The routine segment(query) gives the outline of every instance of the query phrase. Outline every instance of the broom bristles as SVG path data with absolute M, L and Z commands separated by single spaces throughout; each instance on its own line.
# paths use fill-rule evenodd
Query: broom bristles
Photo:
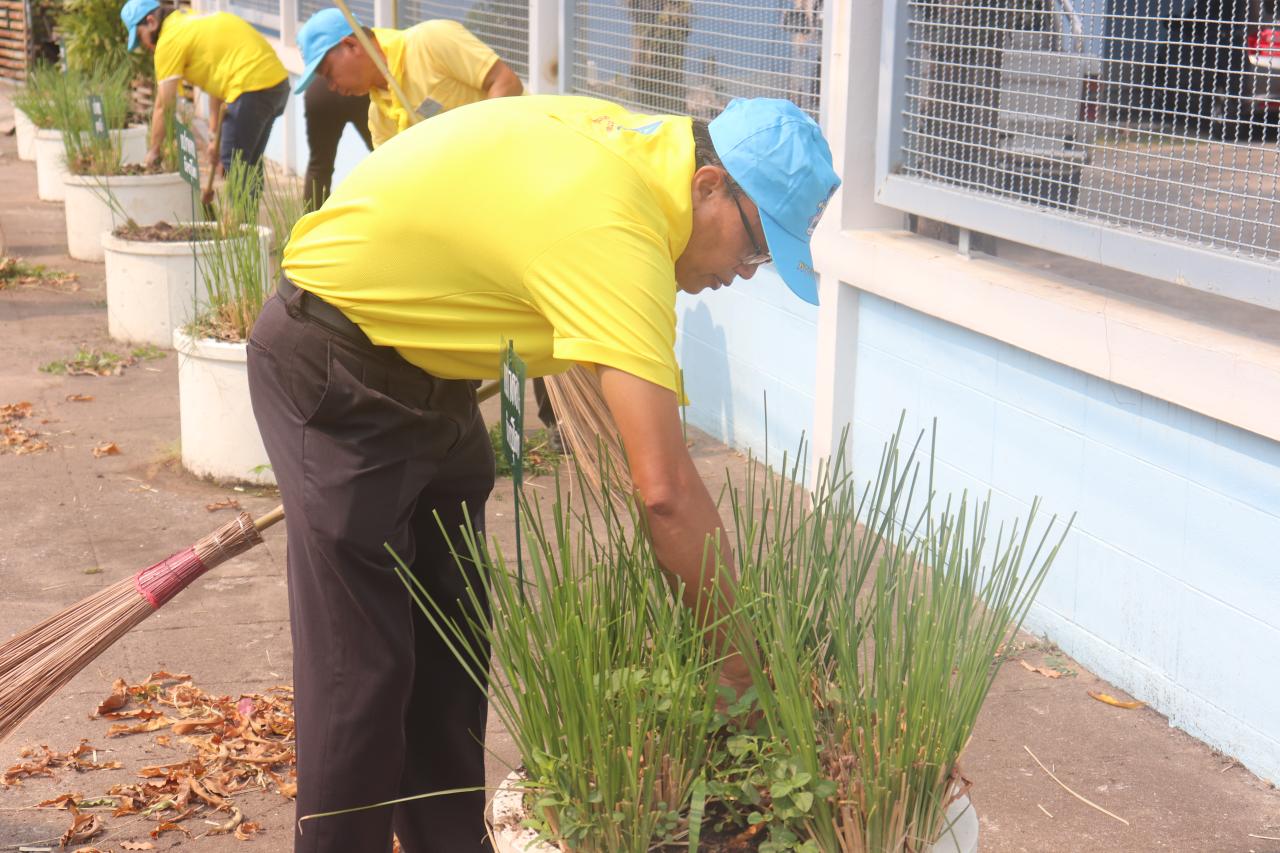
M 0 742 L 4 739 L 50 697 L 116 641 L 207 570 L 263 541 L 249 513 L 242 513 L 187 549 L 89 596 L 0 645 Z
M 576 365 L 567 372 L 545 377 L 548 394 L 562 434 L 573 452 L 575 464 L 596 492 L 607 481 L 613 495 L 631 495 L 633 487 L 626 456 L 618 435 L 618 431 L 602 392 L 596 371 L 581 365 Z

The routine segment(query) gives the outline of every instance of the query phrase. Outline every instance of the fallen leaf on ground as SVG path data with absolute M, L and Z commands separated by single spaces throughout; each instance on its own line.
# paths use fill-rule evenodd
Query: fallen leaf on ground
M 101 833 L 105 828 L 102 820 L 97 814 L 74 814 L 72 825 L 60 839 L 61 846 L 65 847 L 71 844 L 86 841 Z
M 1058 679 L 1063 674 L 1055 670 L 1043 667 L 1037 667 L 1030 664 L 1023 660 L 1018 661 L 1027 670 L 1034 673 L 1038 673 L 1045 677 L 1053 679 Z
M 94 715 L 102 715 L 119 710 L 128 702 L 127 683 L 122 679 L 118 678 L 113 682 L 112 693 L 101 702 L 95 711 Z
M 1144 707 L 1145 703 L 1134 700 L 1128 701 L 1120 700 L 1108 694 L 1099 692 L 1088 691 L 1088 695 L 1096 700 L 1115 707 L 1132 710 Z
M 206 510 L 210 512 L 226 509 L 240 510 L 241 506 L 236 498 L 225 498 L 220 500 L 206 505 Z
M 119 455 L 121 452 L 117 444 L 113 442 L 104 442 L 92 448 L 92 453 L 95 458 L 99 458 L 110 455 Z
M 75 394 L 70 394 L 66 396 L 66 400 L 70 402 L 89 402 L 95 399 L 94 395 L 81 394 L 77 393 Z
M 120 843 L 123 850 L 132 851 L 137 851 L 154 850 L 156 846 L 150 842 L 139 842 L 125 841 Z

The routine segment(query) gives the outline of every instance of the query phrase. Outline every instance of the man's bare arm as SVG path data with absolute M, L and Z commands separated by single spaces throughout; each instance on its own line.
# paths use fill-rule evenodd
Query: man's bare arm
M 506 63 L 499 59 L 491 68 L 484 79 L 482 87 L 486 98 L 493 98 L 522 95 L 523 87 L 518 77 Z
M 180 79 L 174 78 L 159 83 L 156 88 L 148 151 L 144 163 L 149 166 L 157 164 L 161 159 L 166 127 L 166 115 L 175 107 Z

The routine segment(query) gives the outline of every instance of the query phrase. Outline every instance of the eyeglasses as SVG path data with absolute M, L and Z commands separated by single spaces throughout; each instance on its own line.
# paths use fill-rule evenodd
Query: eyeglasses
M 736 193 L 731 191 L 730 194 L 739 213 L 743 226 L 747 233 L 752 244 L 753 254 L 740 260 L 742 265 L 755 266 L 771 262 L 772 258 L 767 248 L 762 248 L 757 241 Z

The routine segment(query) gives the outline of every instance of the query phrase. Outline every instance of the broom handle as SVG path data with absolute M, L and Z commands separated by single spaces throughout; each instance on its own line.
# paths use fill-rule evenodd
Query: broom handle
M 350 11 L 344 0 L 335 0 L 336 5 L 342 13 L 357 40 L 388 84 L 395 98 L 408 117 L 411 126 L 421 120 L 415 109 L 410 107 L 408 98 L 395 79 L 391 74 L 379 50 L 373 45 Z
M 256 519 L 255 518 L 254 525 L 255 529 L 260 532 L 270 527 L 280 521 L 284 519 L 284 509 L 283 505 L 278 505 L 274 508 Z

